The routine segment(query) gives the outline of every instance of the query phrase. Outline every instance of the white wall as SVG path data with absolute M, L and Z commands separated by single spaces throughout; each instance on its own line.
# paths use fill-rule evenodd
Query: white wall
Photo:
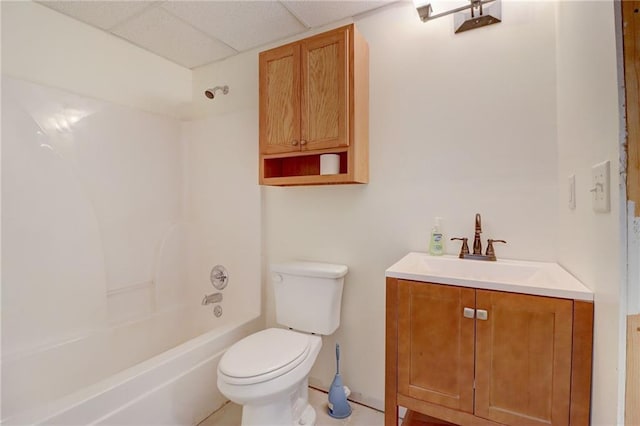
M 33 2 L 2 2 L 2 247 L 2 367 L 12 371 L 12 376 L 2 374 L 2 413 L 5 417 L 42 403 L 96 377 L 94 372 L 77 378 L 67 367 L 83 357 L 52 358 L 47 368 L 70 374 L 64 385 L 52 383 L 55 376 L 20 370 L 12 361 L 36 359 L 42 353 L 105 330 L 117 323 L 178 306 L 186 300 L 187 227 L 180 222 L 183 211 L 183 167 L 180 122 L 175 118 L 189 111 L 184 107 L 191 99 L 191 71 Z M 191 301 L 197 307 L 201 296 Z
M 251 55 L 233 57 L 226 61 L 194 70 L 193 78 L 195 119 L 183 123 L 182 138 L 186 154 L 185 170 L 186 176 L 186 217 L 193 229 L 195 248 L 193 254 L 190 280 L 204 292 L 210 293 L 215 291 L 209 282 L 209 272 L 214 265 L 223 264 L 231 275 L 228 286 L 224 291 L 223 307 L 232 306 L 234 310 L 225 311 L 225 315 L 256 316 L 261 314 L 261 205 L 260 188 L 257 184 L 258 178 L 256 141 L 258 136 L 258 122 L 257 99 L 258 94 L 257 63 Z M 204 96 L 204 89 L 226 84 L 230 87 L 228 96 L 218 92 L 214 100 L 210 100 Z
M 4 416 L 10 416 L 85 385 L 96 379 L 96 369 L 78 374 L 74 367 L 88 351 L 69 352 L 77 357 L 55 357 L 56 349 L 106 331 L 114 324 L 140 318 L 161 310 L 177 308 L 186 301 L 185 259 L 167 254 L 185 252 L 186 243 L 175 231 L 182 214 L 182 156 L 179 142 L 180 123 L 175 119 L 83 97 L 60 90 L 5 77 L 2 81 L 2 247 L 2 368 L 12 373 L 2 375 L 2 407 Z M 54 352 L 43 372 L 18 367 L 43 364 L 28 363 L 42 354 Z M 64 383 L 55 383 L 56 373 L 68 371 Z M 190 301 L 197 308 L 200 299 Z M 117 357 L 113 347 L 112 359 Z M 94 346 L 91 351 L 101 352 Z
M 426 250 L 429 229 L 436 214 L 444 217 L 444 229 L 448 236 L 473 234 L 473 213 L 483 213 L 484 237 L 506 238 L 510 244 L 497 248 L 500 257 L 559 261 L 596 292 L 596 326 L 593 415 L 594 424 L 614 424 L 618 402 L 617 381 L 620 240 L 617 190 L 618 133 L 613 14 L 609 2 L 560 4 L 559 10 L 553 2 L 503 2 L 503 24 L 453 36 L 450 17 L 422 24 L 409 3 L 396 4 L 356 20 L 358 27 L 369 42 L 371 55 L 371 184 L 351 187 L 262 188 L 263 277 L 269 326 L 275 323 L 267 263 L 296 257 L 346 263 L 350 268 L 345 288 L 342 325 L 337 333 L 324 341 L 324 348 L 312 373 L 312 383 L 327 387 L 333 375 L 333 345 L 338 340 L 343 347 L 343 378 L 361 399 L 379 407 L 383 397 L 384 269 L 410 250 Z M 252 111 L 242 125 L 254 126 L 257 115 L 257 50 L 194 71 L 194 115 L 200 117 Z M 591 165 L 608 158 L 612 165 L 612 213 L 595 216 L 587 203 Z M 572 212 L 566 209 L 566 176 L 576 173 L 578 188 L 578 208 Z M 231 96 L 210 102 L 201 95 L 206 86 L 230 84 Z M 258 145 L 256 137 L 238 141 L 243 152 L 248 144 Z M 447 251 L 454 254 L 459 248 L 449 244 Z
M 312 376 L 312 383 L 328 387 L 334 373 L 334 342 L 339 341 L 343 350 L 342 372 L 346 383 L 366 402 L 381 408 L 384 391 L 384 269 L 411 250 L 425 251 L 434 216 L 443 216 L 446 236 L 473 236 L 473 214 L 483 213 L 483 238 L 505 238 L 510 244 L 497 247 L 498 257 L 559 261 L 597 292 L 593 424 L 613 424 L 616 418 L 619 291 L 619 225 L 615 190 L 610 215 L 592 214 L 587 203 L 590 164 L 609 158 L 612 163 L 612 188 L 616 188 L 618 159 L 613 18 L 610 2 L 593 2 L 588 9 L 575 3 L 531 2 L 503 2 L 503 23 L 454 36 L 450 17 L 422 24 L 409 2 L 397 3 L 356 20 L 370 47 L 371 184 L 365 185 L 294 188 L 258 188 L 257 183 L 257 50 L 192 72 L 34 3 L 2 2 L 2 72 L 8 75 L 159 113 L 196 119 L 182 126 L 185 216 L 192 225 L 190 235 L 202 256 L 190 259 L 195 294 L 212 291 L 207 274 L 213 263 L 226 264 L 232 276 L 225 298 L 239 298 L 258 290 L 261 245 L 263 273 L 267 263 L 296 258 L 346 263 L 350 268 L 345 287 L 341 329 L 326 339 Z M 578 178 L 578 208 L 574 213 L 565 209 L 565 179 L 572 172 Z M 262 273 L 268 324 L 274 324 L 273 302 L 268 274 Z M 206 87 L 229 84 L 231 93 L 208 102 L 201 94 Z M 245 311 L 257 312 L 260 300 L 248 297 Z M 447 251 L 455 254 L 458 245 L 448 244 Z
M 261 314 L 261 205 L 253 143 L 257 129 L 257 120 L 252 120 L 254 114 L 249 111 L 229 114 L 184 123 L 182 136 L 187 157 L 185 167 L 187 179 L 187 219 L 191 230 L 190 281 L 201 298 L 206 294 L 218 291 L 210 284 L 209 275 L 212 267 L 219 264 L 226 268 L 230 276 L 228 286 L 222 291 L 224 315 L 239 318 L 255 317 Z M 212 318 L 212 307 L 201 308 L 203 315 Z
M 2 74 L 9 76 L 68 90 L 72 92 L 150 111 L 179 117 L 186 113 L 191 99 L 191 71 L 156 55 L 143 50 L 125 41 L 31 1 L 2 1 L 1 6 Z
M 198 119 L 231 113 L 242 112 L 253 115 L 247 115 L 248 123 L 255 133 L 251 136 L 257 137 L 258 103 L 258 50 L 253 50 L 244 54 L 234 56 L 225 60 L 194 69 L 192 82 L 193 98 L 191 114 L 193 119 Z M 217 91 L 216 97 L 212 100 L 203 95 L 206 89 L 225 85 L 229 85 L 229 92 L 226 96 Z M 258 158 L 258 152 L 250 152 L 257 164 Z M 253 171 L 255 175 L 257 183 L 257 171 Z
M 188 113 L 186 106 L 191 100 L 191 71 L 108 34 L 31 1 L 2 2 L 2 75 L 22 80 L 3 79 L 3 101 L 10 107 L 3 117 L 3 148 L 3 184 L 3 199 L 10 202 L 5 207 L 5 218 L 23 220 L 25 226 L 34 226 L 37 214 L 25 218 L 19 209 L 40 200 L 64 196 L 75 216 L 62 214 L 54 218 L 66 223 L 76 216 L 82 216 L 84 222 L 97 229 L 97 236 L 86 236 L 83 226 L 69 228 L 97 248 L 99 266 L 103 292 L 110 292 L 109 304 L 91 314 L 116 320 L 175 303 L 176 298 L 170 282 L 179 278 L 181 261 L 167 255 L 173 246 L 185 244 L 180 235 L 184 230 L 173 227 L 181 214 L 182 190 L 180 128 L 175 117 Z M 64 178 L 68 184 L 59 184 L 54 192 L 37 185 L 37 175 L 52 185 Z M 14 250 L 3 253 L 22 262 L 29 262 L 28 250 L 20 253 Z M 175 270 L 156 271 L 156 256 L 171 263 Z M 25 179 L 31 186 L 13 195 L 14 179 Z M 53 240 L 54 226 L 34 233 L 33 237 Z M 27 348 L 35 343 L 29 333 L 19 333 Z M 117 289 L 138 285 L 138 291 L 124 296 Z M 160 298 L 152 297 L 152 282 L 163 288 Z M 74 287 L 81 279 L 77 275 L 60 281 Z M 47 280 L 21 277 L 37 287 Z M 23 268 L 31 273 L 46 273 L 47 268 Z M 54 341 L 61 337 L 44 329 L 40 331 Z M 50 159 L 43 151 L 43 146 L 51 147 Z M 78 250 L 80 254 L 90 257 L 91 250 Z M 8 120 L 8 113 L 14 114 L 17 120 Z M 88 302 L 84 309 L 91 311 L 94 307 Z M 57 267 L 64 270 L 68 265 L 62 262 Z M 85 321 L 85 328 L 91 328 L 92 321 Z M 7 215 L 16 210 L 17 219 Z M 65 252 L 56 252 L 57 257 L 65 257 Z M 4 236 L 16 227 L 8 226 Z M 97 279 L 86 279 L 96 285 Z M 11 309 L 20 310 L 20 303 Z M 43 85 L 29 85 L 26 81 Z M 164 114 L 159 116 L 144 111 Z
M 176 118 L 191 115 L 192 72 L 112 36 L 32 2 L 2 2 L 2 59 L 3 85 L 2 162 L 3 239 L 2 302 L 3 368 L 12 368 L 12 361 L 36 357 L 50 349 L 101 332 L 117 323 L 136 319 L 189 303 L 202 330 L 231 318 L 249 318 L 261 314 L 260 201 L 254 144 L 257 134 L 257 108 L 219 109 L 213 117 L 181 124 Z M 95 380 L 93 373 L 51 388 L 55 374 L 40 375 L 14 367 L 12 376 L 3 375 L 3 416 L 9 416 L 31 408 Z M 230 272 L 230 282 L 224 293 L 222 321 L 213 317 L 212 306 L 199 306 L 204 294 L 215 292 L 208 278 L 212 265 L 224 264 Z M 70 356 L 47 366 L 64 375 L 83 355 L 69 348 Z M 226 99 L 234 105 L 243 91 L 232 89 L 235 96 L 217 97 L 214 107 Z M 254 85 L 245 85 L 244 93 L 257 99 L 257 77 Z M 257 65 L 247 69 L 257 76 Z M 183 324 L 185 331 L 194 324 Z
M 365 401 L 381 408 L 384 391 L 384 270 L 409 251 L 426 251 L 434 216 L 443 216 L 446 236 L 473 236 L 474 213 L 483 214 L 483 238 L 504 238 L 509 244 L 496 247 L 499 258 L 555 260 L 557 203 L 557 149 L 556 145 L 554 4 L 546 2 L 503 2 L 503 23 L 454 36 L 450 17 L 422 24 L 411 4 L 404 2 L 358 20 L 356 24 L 370 45 L 370 163 L 371 179 L 369 185 L 263 189 L 266 260 L 271 262 L 297 258 L 344 263 L 351 268 L 345 283 L 341 328 L 332 336 L 324 339 L 324 347 L 311 374 L 312 382 L 328 388 L 334 373 L 334 343 L 342 344 L 342 373 L 346 384 Z M 458 253 L 459 244 L 448 243 L 447 253 Z M 273 325 L 273 305 L 270 294 L 267 309 Z
M 621 410 L 623 399 L 618 389 L 622 380 L 618 358 L 624 347 L 624 340 L 619 337 L 621 309 L 622 274 L 624 254 L 622 220 L 626 215 L 625 209 L 620 210 L 620 144 L 618 84 L 617 78 L 614 10 L 612 1 L 559 2 L 557 6 L 558 130 L 559 209 L 558 226 L 558 261 L 595 292 L 594 361 L 592 412 L 592 425 L 607 425 L 622 423 Z M 591 204 L 591 166 L 605 160 L 611 161 L 611 213 L 594 213 Z M 569 210 L 567 206 L 567 177 L 572 174 L 576 176 L 576 210 Z

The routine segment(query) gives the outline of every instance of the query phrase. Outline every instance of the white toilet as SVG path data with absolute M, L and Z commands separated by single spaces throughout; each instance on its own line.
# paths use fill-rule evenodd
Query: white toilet
M 322 345 L 321 335 L 330 335 L 339 327 L 343 284 L 348 268 L 343 265 L 307 262 L 290 262 L 271 265 L 276 307 L 276 322 L 290 329 L 271 328 L 253 334 L 241 340 L 230 347 L 219 362 L 217 385 L 222 394 L 234 402 L 242 405 L 242 426 L 265 426 L 315 425 L 316 412 L 308 403 L 308 376 Z

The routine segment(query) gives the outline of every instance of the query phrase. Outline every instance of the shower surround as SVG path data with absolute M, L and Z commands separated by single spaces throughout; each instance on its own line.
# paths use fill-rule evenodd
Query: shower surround
M 73 94 L 3 76 L 2 87 L 2 423 L 40 422 L 77 404 L 74 395 L 88 402 L 91 388 L 101 394 L 101 384 L 110 383 L 150 369 L 147 359 L 163 365 L 178 352 L 162 353 L 189 340 L 203 342 L 207 352 L 185 357 L 200 366 L 214 361 L 226 344 L 255 328 L 260 304 L 260 274 L 259 241 L 247 247 L 213 241 L 218 228 L 236 228 L 223 213 L 211 224 L 203 220 L 208 203 L 190 189 L 188 181 L 196 188 L 209 187 L 234 171 L 225 169 L 203 175 L 200 169 L 207 166 L 204 160 L 189 161 L 193 151 L 211 141 L 210 128 L 219 123 L 203 121 L 186 123 L 171 118 Z M 199 305 L 203 295 L 212 291 L 207 274 L 215 263 L 224 263 L 230 269 L 231 283 L 224 293 L 224 316 L 215 318 L 211 308 Z M 226 202 L 231 210 L 253 203 L 259 206 L 259 193 L 251 192 Z M 240 242 L 244 234 L 254 236 L 259 230 L 259 216 L 238 233 Z M 198 407 L 191 416 L 203 416 L 215 408 L 216 398 L 211 398 L 207 405 Z M 68 417 L 63 421 L 80 423 L 101 417 Z M 223 151 L 216 158 L 223 163 L 238 153 Z M 255 295 L 255 301 L 241 301 L 240 295 Z M 150 392 L 140 387 L 131 398 Z M 167 413 L 166 421 L 177 421 L 173 414 Z M 183 365 L 186 372 L 196 368 L 188 363 Z M 187 353 L 196 346 L 185 342 Z M 118 417 L 118 422 L 127 424 L 126 417 Z M 215 391 L 215 377 L 209 383 Z

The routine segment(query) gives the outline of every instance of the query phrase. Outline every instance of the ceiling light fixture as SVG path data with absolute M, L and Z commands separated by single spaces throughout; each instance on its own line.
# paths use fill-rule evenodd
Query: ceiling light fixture
M 501 0 L 413 0 L 415 6 L 419 15 L 420 19 L 424 22 L 444 16 L 454 14 L 454 32 L 457 33 L 501 22 Z

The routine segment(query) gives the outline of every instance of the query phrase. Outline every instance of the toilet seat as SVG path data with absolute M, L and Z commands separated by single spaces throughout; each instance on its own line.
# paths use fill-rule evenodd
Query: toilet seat
M 218 371 L 222 379 L 228 384 L 247 385 L 264 382 L 280 376 L 292 370 L 300 364 L 309 354 L 311 343 L 309 336 L 302 333 L 276 328 L 270 328 L 248 336 L 231 346 L 224 354 L 218 365 Z

